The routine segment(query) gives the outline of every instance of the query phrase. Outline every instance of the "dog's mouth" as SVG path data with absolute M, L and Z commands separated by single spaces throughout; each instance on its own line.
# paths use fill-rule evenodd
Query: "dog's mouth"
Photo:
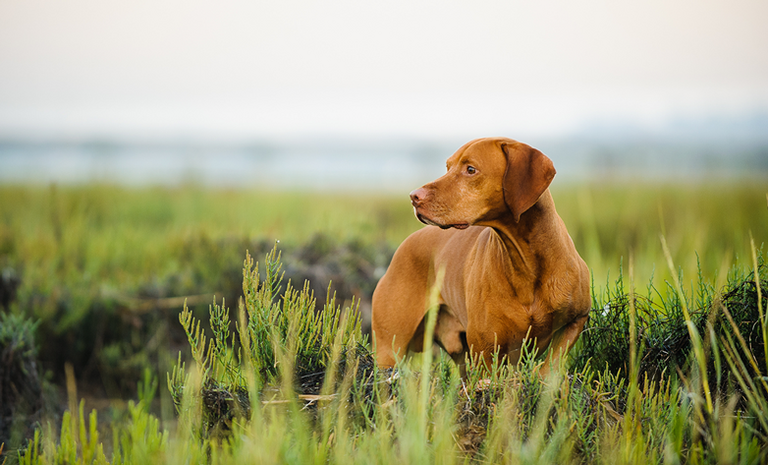
M 461 230 L 466 229 L 470 226 L 468 223 L 446 224 L 440 224 L 435 222 L 423 215 L 415 211 L 417 217 L 421 222 L 425 224 L 439 227 L 443 229 L 455 228 Z

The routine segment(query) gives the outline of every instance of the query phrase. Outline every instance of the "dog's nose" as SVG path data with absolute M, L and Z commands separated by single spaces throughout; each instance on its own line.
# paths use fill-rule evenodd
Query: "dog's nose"
M 418 206 L 424 198 L 426 193 L 426 190 L 422 187 L 411 192 L 410 194 L 411 202 L 413 206 Z

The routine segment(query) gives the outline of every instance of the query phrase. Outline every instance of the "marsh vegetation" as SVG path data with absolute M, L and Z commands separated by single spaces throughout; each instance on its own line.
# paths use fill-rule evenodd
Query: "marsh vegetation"
M 514 368 L 499 362 L 485 372 L 472 361 L 463 380 L 450 360 L 429 351 L 405 362 L 393 373 L 374 370 L 365 321 L 369 295 L 399 242 L 420 225 L 413 217 L 406 197 L 203 189 L 193 187 L 131 189 L 99 185 L 76 187 L 0 186 L 0 285 L 3 408 L 0 429 L 7 463 L 241 463 L 390 463 L 395 460 L 411 463 L 764 463 L 768 457 L 768 396 L 766 352 L 768 271 L 763 264 L 768 225 L 765 184 L 731 183 L 553 186 L 554 200 L 580 252 L 592 270 L 594 310 L 586 331 L 561 369 L 543 378 L 532 353 Z

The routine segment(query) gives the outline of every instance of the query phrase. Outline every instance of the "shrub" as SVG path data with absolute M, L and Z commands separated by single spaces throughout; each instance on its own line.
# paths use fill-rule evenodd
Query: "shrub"
M 232 420 L 237 415 L 248 417 L 250 413 L 249 393 L 257 393 L 281 383 L 288 383 L 288 388 L 305 395 L 319 395 L 327 373 L 331 372 L 339 379 L 328 380 L 332 390 L 351 367 L 359 381 L 372 375 L 373 360 L 367 341 L 361 334 L 359 313 L 355 304 L 343 310 L 332 297 L 318 310 L 308 282 L 299 290 L 288 281 L 284 293 L 280 294 L 283 278 L 281 258 L 275 246 L 266 256 L 264 280 L 260 279 L 259 267 L 247 253 L 243 273 L 243 297 L 239 305 L 239 317 L 235 325 L 235 332 L 231 332 L 232 321 L 225 305 L 214 302 L 210 308 L 211 337 L 207 338 L 199 322 L 186 305 L 179 318 L 188 337 L 196 369 L 202 373 L 202 388 L 201 395 L 206 435 L 222 429 L 228 430 Z M 189 380 L 184 364 L 178 363 L 169 379 L 169 386 L 177 406 L 181 409 Z
M 38 370 L 37 352 L 34 335 L 37 323 L 18 314 L 0 312 L 0 444 L 5 443 L 12 448 L 19 447 L 23 439 L 31 436 L 34 423 L 38 420 L 43 409 L 42 386 Z

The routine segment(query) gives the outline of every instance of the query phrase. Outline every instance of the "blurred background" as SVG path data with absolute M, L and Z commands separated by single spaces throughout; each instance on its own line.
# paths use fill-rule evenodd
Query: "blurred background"
M 560 181 L 624 177 L 680 180 L 750 176 L 767 178 L 768 155 L 768 4 L 754 0 L 611 2 L 602 0 L 538 2 L 366 2 L 344 1 L 223 2 L 74 0 L 65 2 L 2 0 L 0 4 L 0 183 L 78 183 L 94 181 L 132 185 L 176 185 L 189 182 L 211 186 L 408 192 L 444 171 L 444 159 L 470 138 L 507 135 L 537 147 L 554 159 Z

